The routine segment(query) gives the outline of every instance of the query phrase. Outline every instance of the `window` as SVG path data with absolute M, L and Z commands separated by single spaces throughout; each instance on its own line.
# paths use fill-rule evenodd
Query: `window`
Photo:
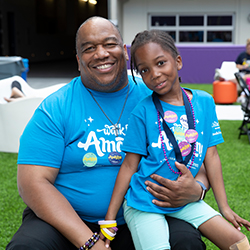
M 210 26 L 232 26 L 233 22 L 232 24 L 232 16 L 208 16 L 207 19 L 207 25 Z
M 186 15 L 182 14 L 170 15 L 165 15 L 149 14 L 149 29 L 159 29 L 163 30 L 167 32 L 172 36 L 176 43 L 233 43 L 234 31 L 234 14 L 219 15 L 213 14 Z
M 152 16 L 152 26 L 175 26 L 176 24 L 176 17 L 174 16 Z
M 204 24 L 204 20 L 203 16 L 179 16 L 179 26 L 203 26 Z

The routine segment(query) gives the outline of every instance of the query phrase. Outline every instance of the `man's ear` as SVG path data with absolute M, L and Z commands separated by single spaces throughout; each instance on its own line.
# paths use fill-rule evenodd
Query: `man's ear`
M 77 54 L 76 53 L 76 57 L 78 65 L 78 71 L 80 71 L 80 60 Z
M 183 63 L 182 64 L 182 59 L 180 55 L 179 54 L 176 58 L 177 68 L 178 70 L 182 69 Z
M 126 60 L 128 61 L 129 59 L 127 48 L 128 47 L 124 44 L 123 46 Z

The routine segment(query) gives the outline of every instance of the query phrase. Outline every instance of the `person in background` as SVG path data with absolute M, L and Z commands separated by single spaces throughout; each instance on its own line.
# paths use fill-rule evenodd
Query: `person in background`
M 245 51 L 241 52 L 238 56 L 235 61 L 236 66 L 235 69 L 237 73 L 239 69 L 239 71 L 241 76 L 245 82 L 246 82 L 250 90 L 250 37 L 246 42 L 246 47 Z M 226 80 L 232 82 L 236 84 L 237 88 L 238 95 L 237 102 L 244 103 L 246 100 L 245 94 L 239 84 L 236 78 L 231 78 L 231 75 L 232 71 L 230 74 L 230 78 L 225 79 L 225 76 L 222 76 L 220 69 L 216 69 L 215 72 L 214 80 L 224 81 Z
M 249 250 L 249 243 L 247 238 L 240 230 L 240 226 L 244 226 L 250 231 L 250 222 L 243 219 L 230 209 L 228 204 L 223 180 L 221 164 L 216 145 L 224 142 L 222 137 L 216 114 L 213 98 L 205 91 L 186 89 L 181 88 L 178 73 L 182 66 L 182 59 L 171 36 L 164 31 L 158 30 L 151 30 L 138 33 L 132 43 L 131 48 L 131 69 L 139 73 L 147 87 L 153 91 L 152 95 L 145 98 L 133 110 L 129 119 L 128 130 L 122 148 L 126 155 L 118 174 L 110 204 L 104 221 L 99 222 L 103 236 L 107 237 L 107 242 L 114 239 L 115 233 L 113 229 L 116 224 L 115 220 L 120 207 L 123 203 L 125 220 L 132 234 L 136 250 L 161 250 L 172 249 L 169 243 L 169 230 L 165 215 L 184 220 L 190 223 L 222 250 L 232 249 Z M 145 182 L 151 179 L 151 175 L 155 173 L 172 180 L 177 180 L 182 173 L 179 169 L 179 163 L 185 164 L 188 170 L 195 176 L 204 162 L 206 168 L 209 181 L 214 193 L 220 212 L 228 221 L 203 201 L 193 202 L 179 208 L 163 208 L 155 206 L 152 202 L 152 195 L 147 192 Z M 204 110 L 208 111 L 204 117 Z
M 239 70 L 240 74 L 243 79 L 247 84 L 250 87 L 250 38 L 246 40 L 246 47 L 245 51 L 241 52 L 238 56 L 235 62 L 236 64 L 236 66 Z M 245 103 L 246 99 L 245 93 L 240 89 L 240 94 L 236 102 Z M 231 80 L 237 84 L 239 84 L 238 83 L 236 79 Z M 238 85 L 236 86 L 240 87 Z M 250 89 L 249 87 L 249 91 Z
M 236 66 L 242 74 L 243 79 L 246 80 L 246 78 L 250 78 L 250 37 L 246 42 L 246 47 L 245 51 L 241 52 L 238 56 L 235 62 L 236 64 Z
M 27 125 L 21 137 L 18 158 L 18 173 L 17 178 L 19 194 L 28 207 L 24 210 L 22 224 L 7 246 L 7 250 L 51 249 L 70 250 L 82 249 L 103 250 L 133 250 L 134 247 L 130 232 L 124 220 L 121 207 L 117 215 L 118 229 L 116 240 L 107 248 L 104 241 L 100 240 L 98 221 L 105 217 L 107 211 L 117 175 L 125 155 L 121 150 L 121 146 L 126 135 L 129 116 L 137 103 L 151 93 L 139 77 L 136 85 L 133 81 L 132 76 L 128 76 L 126 65 L 128 58 L 127 49 L 116 26 L 106 19 L 99 17 L 92 17 L 84 22 L 79 28 L 76 35 L 76 43 L 77 59 L 80 76 L 75 78 L 69 83 L 45 99 L 40 105 Z M 205 191 L 204 185 L 198 183 L 184 165 L 180 165 L 180 170 L 184 174 L 176 181 L 171 181 L 158 175 L 152 176 L 152 180 L 146 183 L 148 189 L 156 206 L 163 207 L 173 206 L 178 207 L 199 199 Z M 205 249 L 205 245 L 202 241 L 200 233 L 189 224 L 181 220 L 173 218 L 169 220 L 171 245 L 173 250 L 198 250 Z M 208 187 L 208 182 L 204 168 L 198 178 Z
M 20 98 L 25 97 L 24 93 L 22 91 L 21 84 L 17 81 L 13 81 L 11 85 L 11 94 L 9 98 L 5 97 L 4 98 L 5 101 L 8 102 L 12 102 L 16 100 L 18 98 Z

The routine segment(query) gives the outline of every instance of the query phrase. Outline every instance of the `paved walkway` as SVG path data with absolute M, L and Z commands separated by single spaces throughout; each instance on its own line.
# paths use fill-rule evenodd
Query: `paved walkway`
M 30 86 L 34 88 L 42 88 L 50 86 L 59 83 L 66 83 L 70 82 L 73 77 L 79 76 L 79 73 L 76 59 L 72 58 L 74 59 L 57 61 L 45 62 L 41 62 L 31 63 L 29 66 L 29 70 L 27 74 L 27 81 Z
M 216 105 L 216 110 L 218 119 L 221 120 L 243 120 L 243 112 L 240 105 Z

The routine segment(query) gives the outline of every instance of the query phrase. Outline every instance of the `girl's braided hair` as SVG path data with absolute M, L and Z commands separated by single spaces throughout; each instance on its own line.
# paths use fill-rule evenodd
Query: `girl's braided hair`
M 175 43 L 173 39 L 166 31 L 156 30 L 145 30 L 145 31 L 138 33 L 135 37 L 131 44 L 130 52 L 131 56 L 130 64 L 131 72 L 134 81 L 136 84 L 136 82 L 133 71 L 138 72 L 138 69 L 136 65 L 135 58 L 135 53 L 138 48 L 142 46 L 151 42 L 153 42 L 158 44 L 163 48 L 161 49 L 168 51 L 175 59 L 179 54 L 179 52 L 175 45 Z

